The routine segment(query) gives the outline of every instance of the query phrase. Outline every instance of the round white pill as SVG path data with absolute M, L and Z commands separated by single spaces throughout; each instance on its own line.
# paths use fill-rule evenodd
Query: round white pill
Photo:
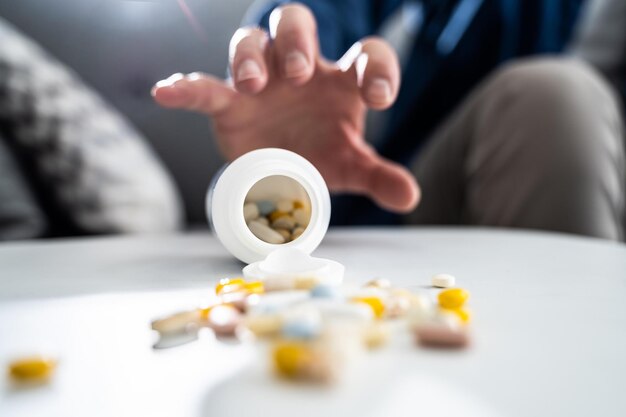
M 433 276 L 431 280 L 432 286 L 440 288 L 449 288 L 454 286 L 455 284 L 455 277 L 449 274 L 438 274 Z

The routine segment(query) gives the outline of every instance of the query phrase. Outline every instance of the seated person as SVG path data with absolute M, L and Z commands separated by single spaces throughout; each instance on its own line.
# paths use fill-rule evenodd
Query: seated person
M 230 46 L 231 80 L 225 81 L 203 74 L 175 75 L 156 84 L 152 94 L 162 106 L 200 111 L 213 118 L 221 152 L 231 160 L 252 149 L 278 146 L 298 152 L 318 167 L 332 191 L 354 194 L 334 197 L 333 224 L 464 224 L 543 229 L 621 240 L 624 236 L 625 155 L 620 104 L 626 90 L 626 7 L 622 1 L 542 0 L 445 0 L 409 2 L 398 0 L 306 0 L 301 3 L 270 2 L 249 12 L 254 24 L 236 31 Z M 392 15 L 403 8 L 411 23 L 405 32 L 412 36 L 402 68 L 393 47 L 375 35 Z M 389 109 L 383 135 L 373 144 L 364 141 L 365 109 Z

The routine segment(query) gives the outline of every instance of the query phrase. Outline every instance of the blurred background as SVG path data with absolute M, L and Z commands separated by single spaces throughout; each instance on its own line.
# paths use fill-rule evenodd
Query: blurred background
M 187 0 L 183 3 L 176 0 L 2 0 L 0 4 L 0 17 L 44 48 L 50 54 L 74 71 L 132 123 L 147 140 L 172 175 L 184 203 L 184 220 L 187 225 L 203 227 L 206 223 L 204 208 L 204 198 L 211 176 L 223 163 L 214 146 L 208 118 L 188 112 L 165 110 L 155 105 L 149 93 L 155 82 L 177 72 L 203 71 L 223 77 L 226 71 L 228 43 L 252 0 Z
M 215 146 L 208 118 L 185 111 L 164 110 L 155 104 L 149 92 L 156 82 L 175 73 L 200 71 L 222 77 L 226 74 L 229 40 L 254 0 L 0 0 L 0 240 L 110 233 L 170 231 L 179 228 L 207 228 L 204 199 L 211 178 L 224 163 Z M 625 93 L 623 58 L 626 54 L 626 31 L 622 22 L 626 12 L 626 0 L 595 0 L 588 19 L 593 25 L 586 42 L 576 52 L 611 79 L 617 73 L 616 85 Z M 401 60 L 408 55 L 415 29 L 422 21 L 421 7 L 407 7 L 386 20 L 379 32 L 398 50 Z M 567 39 L 572 29 L 548 19 L 521 25 L 529 39 L 521 37 L 519 54 L 563 52 L 550 36 L 540 36 L 543 29 Z M 567 7 L 583 1 L 536 0 L 521 4 L 561 20 L 576 14 Z M 449 26 L 461 33 L 482 2 L 465 0 L 442 31 L 443 40 Z M 387 116 L 369 115 L 365 138 L 375 143 Z M 471 70 L 450 60 L 456 72 L 442 77 L 446 83 L 471 75 Z M 454 2 L 406 1 L 402 5 L 428 4 L 433 10 L 449 8 Z M 475 32 L 473 42 L 481 46 L 495 41 Z M 471 59 L 489 66 L 497 63 L 484 58 L 473 54 Z M 439 55 L 450 53 L 458 39 L 445 51 Z M 489 51 L 503 54 L 496 46 Z M 517 2 L 501 2 L 512 7 Z

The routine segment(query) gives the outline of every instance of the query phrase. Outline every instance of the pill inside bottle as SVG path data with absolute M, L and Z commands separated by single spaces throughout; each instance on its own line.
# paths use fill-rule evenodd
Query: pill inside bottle
M 311 201 L 304 187 L 294 179 L 284 175 L 272 175 L 263 178 L 255 183 L 250 189 L 246 195 L 242 209 L 246 224 L 251 233 L 258 239 L 271 244 L 282 244 L 294 241 L 301 237 L 305 232 L 311 220 Z

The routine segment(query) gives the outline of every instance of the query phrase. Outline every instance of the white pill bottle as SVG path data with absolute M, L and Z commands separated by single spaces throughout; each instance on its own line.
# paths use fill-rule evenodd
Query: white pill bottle
M 206 202 L 206 211 L 210 226 L 221 243 L 232 255 L 244 262 L 249 264 L 264 260 L 277 249 L 294 248 L 306 254 L 310 254 L 318 247 L 325 235 L 329 225 L 331 210 L 330 198 L 328 188 L 319 171 L 306 159 L 291 151 L 275 148 L 265 148 L 252 151 L 243 155 L 224 167 L 214 178 L 207 193 Z M 298 202 L 309 215 L 308 225 L 300 236 L 289 242 L 281 244 L 268 243 L 255 236 L 249 228 L 244 217 L 244 204 L 252 202 L 283 200 Z

